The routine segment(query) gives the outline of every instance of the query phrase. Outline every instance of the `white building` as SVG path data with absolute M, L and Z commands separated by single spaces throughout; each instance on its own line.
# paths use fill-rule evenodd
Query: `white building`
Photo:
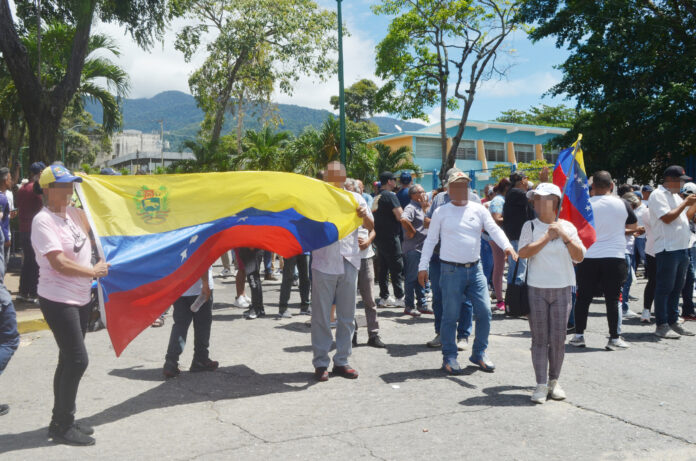
M 195 158 L 191 152 L 169 152 L 169 143 L 165 141 L 163 146 L 162 140 L 159 133 L 143 133 L 137 130 L 125 130 L 112 136 L 112 148 L 111 153 L 102 153 L 96 158 L 96 163 L 100 168 L 109 167 L 116 169 L 127 168 L 132 174 L 139 170 L 146 172 L 152 172 L 159 166 L 167 167 L 176 161 Z

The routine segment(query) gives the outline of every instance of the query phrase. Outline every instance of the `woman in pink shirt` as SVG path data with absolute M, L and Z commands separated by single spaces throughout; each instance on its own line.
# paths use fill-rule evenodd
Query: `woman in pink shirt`
M 88 322 L 91 284 L 93 279 L 108 275 L 108 264 L 101 262 L 91 266 L 92 247 L 89 235 L 90 230 L 85 214 L 82 210 L 69 206 L 74 182 L 81 182 L 81 178 L 73 176 L 63 165 L 52 165 L 42 171 L 39 181 L 34 184 L 36 194 L 42 195 L 44 206 L 32 220 L 31 241 L 39 268 L 38 294 L 41 311 L 53 334 L 59 348 L 59 357 L 54 379 L 54 406 L 49 431 L 50 437 L 56 442 L 74 445 L 91 445 L 96 442 L 91 436 L 94 431 L 90 426 L 75 423 L 75 405 L 77 390 L 82 376 L 88 365 L 88 358 L 84 340 Z

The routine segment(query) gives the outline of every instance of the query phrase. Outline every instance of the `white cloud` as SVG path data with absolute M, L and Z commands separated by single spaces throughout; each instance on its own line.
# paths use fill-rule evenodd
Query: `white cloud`
M 511 98 L 523 96 L 535 96 L 539 97 L 555 85 L 560 82 L 560 73 L 552 72 L 542 72 L 534 73 L 522 78 L 514 79 L 490 80 L 483 82 L 477 92 L 477 97 L 496 98 Z

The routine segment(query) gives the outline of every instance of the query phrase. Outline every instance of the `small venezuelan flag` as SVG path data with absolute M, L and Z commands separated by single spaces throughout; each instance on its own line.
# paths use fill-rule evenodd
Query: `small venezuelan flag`
M 356 215 L 357 202 L 351 194 L 323 182 L 295 174 L 271 172 L 227 172 L 177 175 L 119 176 L 84 176 L 77 190 L 88 216 L 102 255 L 111 265 L 108 277 L 100 279 L 100 295 L 108 331 L 117 356 L 142 331 L 146 328 L 198 279 L 221 254 L 233 248 L 248 247 L 270 250 L 287 257 L 320 248 L 348 235 L 363 222 Z
M 560 152 L 557 163 L 553 172 L 553 183 L 563 191 L 564 196 L 561 211 L 559 217 L 570 222 L 577 228 L 579 236 L 585 247 L 589 248 L 596 240 L 596 235 L 587 177 L 582 150 L 579 145 L 581 135 L 572 146 Z

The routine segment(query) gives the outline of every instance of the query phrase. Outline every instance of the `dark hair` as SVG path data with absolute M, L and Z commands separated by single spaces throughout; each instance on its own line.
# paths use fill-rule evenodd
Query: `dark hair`
M 610 173 L 601 169 L 593 174 L 593 184 L 596 188 L 604 190 L 610 189 L 613 183 Z
M 518 171 L 516 171 L 511 174 L 509 178 L 512 187 L 513 187 L 518 183 L 527 178 L 526 174 L 522 172 Z
M 493 191 L 500 194 L 505 195 L 511 186 L 510 180 L 507 178 L 501 178 L 499 182 L 493 187 Z
M 324 170 L 321 170 L 316 173 L 315 178 L 319 180 L 324 180 L 325 172 Z
M 10 171 L 7 167 L 3 167 L 1 168 L 0 169 L 0 181 L 5 181 L 10 173 Z
M 632 186 L 627 184 L 622 184 L 617 188 L 617 192 L 618 196 L 622 197 L 626 194 L 633 191 Z
M 34 181 L 33 186 L 33 192 L 38 195 L 43 195 L 43 190 L 41 186 L 40 185 L 39 181 Z

